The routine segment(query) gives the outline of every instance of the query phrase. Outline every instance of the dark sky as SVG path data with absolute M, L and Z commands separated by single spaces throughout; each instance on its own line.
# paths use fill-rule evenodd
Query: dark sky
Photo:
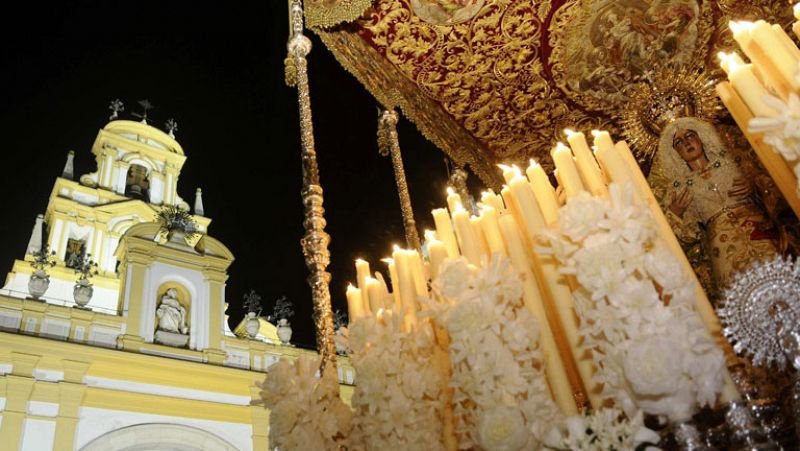
M 36 10 L 16 17 L 36 17 L 35 22 L 8 18 L 2 29 L 3 68 L 0 72 L 0 131 L 2 138 L 0 190 L 5 201 L 0 229 L 0 271 L 10 270 L 14 258 L 22 258 L 36 214 L 44 212 L 55 178 L 60 174 L 68 150 L 76 150 L 75 174 L 91 173 L 97 168 L 90 149 L 98 130 L 107 123 L 109 101 L 119 97 L 127 107 L 121 118 L 129 120 L 138 100 L 148 98 L 156 107 L 150 112 L 151 124 L 162 127 L 165 120 L 174 116 L 179 125 L 177 137 L 188 157 L 179 181 L 179 193 L 191 204 L 196 186 L 203 187 L 206 215 L 213 219 L 209 232 L 229 247 L 237 258 L 230 270 L 227 293 L 233 327 L 241 314 L 241 295 L 253 288 L 263 296 L 267 312 L 277 297 L 284 294 L 295 304 L 294 342 L 301 346 L 314 346 L 310 293 L 299 243 L 302 227 L 300 151 L 296 91 L 283 84 L 283 62 L 288 27 L 286 5 L 283 0 L 262 0 L 258 2 L 162 2 L 156 6 L 138 2 L 115 6 L 109 2 L 60 2 L 54 8 L 35 4 Z M 352 76 L 342 69 L 313 33 L 307 32 L 315 44 L 309 59 L 315 134 L 331 244 L 333 308 L 346 310 L 344 290 L 348 280 L 354 280 L 353 260 L 359 256 L 375 262 L 389 253 L 391 243 L 403 243 L 402 223 L 390 159 L 378 156 L 376 142 L 377 104 Z M 444 205 L 446 171 L 442 153 L 403 118 L 398 129 L 419 228 L 432 227 L 429 209 Z

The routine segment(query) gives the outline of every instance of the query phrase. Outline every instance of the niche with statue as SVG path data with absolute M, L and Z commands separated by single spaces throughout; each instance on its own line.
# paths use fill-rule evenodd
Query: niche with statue
M 191 301 L 189 293 L 186 289 L 179 285 L 170 283 L 162 286 L 158 291 L 155 315 L 155 327 L 154 342 L 169 346 L 178 347 L 187 347 L 190 336 L 190 324 L 189 324 Z

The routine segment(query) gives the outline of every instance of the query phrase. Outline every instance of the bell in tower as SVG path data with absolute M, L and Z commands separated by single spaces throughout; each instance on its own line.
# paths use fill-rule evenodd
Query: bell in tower
M 147 178 L 147 168 L 137 164 L 132 164 L 129 169 L 126 181 L 125 195 L 132 198 L 141 199 L 145 201 L 149 201 L 149 181 Z

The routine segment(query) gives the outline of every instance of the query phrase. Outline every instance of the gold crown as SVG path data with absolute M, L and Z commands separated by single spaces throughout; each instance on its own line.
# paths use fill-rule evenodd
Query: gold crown
M 642 80 L 625 88 L 624 93 L 629 102 L 617 116 L 626 138 L 640 161 L 649 161 L 656 151 L 660 134 L 668 124 L 681 117 L 696 117 L 703 120 L 712 121 L 716 119 L 722 110 L 715 91 L 716 81 L 706 73 L 685 67 L 661 66 L 644 75 Z

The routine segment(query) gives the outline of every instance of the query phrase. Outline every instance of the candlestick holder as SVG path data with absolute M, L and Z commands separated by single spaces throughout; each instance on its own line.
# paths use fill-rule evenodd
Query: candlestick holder
M 414 217 L 413 209 L 408 188 L 396 127 L 399 118 L 397 112 L 393 110 L 384 110 L 380 113 L 378 132 L 379 153 L 383 156 L 391 156 L 403 220 L 407 247 L 421 251 L 421 244 Z
M 298 96 L 301 136 L 301 148 L 303 183 L 301 194 L 304 207 L 304 224 L 305 234 L 301 240 L 301 244 L 306 264 L 310 272 L 308 280 L 312 292 L 313 312 L 318 350 L 321 356 L 320 371 L 325 371 L 329 365 L 331 370 L 336 371 L 336 351 L 334 337 L 333 317 L 329 287 L 331 276 L 326 270 L 330 260 L 330 253 L 328 249 L 330 237 L 324 230 L 326 224 L 323 205 L 323 192 L 320 182 L 314 142 L 312 117 L 306 57 L 311 49 L 311 42 L 303 33 L 303 9 L 300 0 L 292 0 L 290 10 L 291 32 L 287 46 L 288 54 L 293 60 Z

